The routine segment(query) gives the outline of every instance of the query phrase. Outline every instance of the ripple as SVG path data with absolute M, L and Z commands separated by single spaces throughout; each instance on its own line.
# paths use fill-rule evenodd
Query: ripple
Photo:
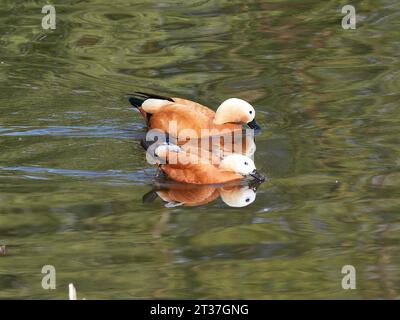
M 60 136 L 77 137 L 75 138 L 84 137 L 102 138 L 137 139 L 144 137 L 144 132 L 137 132 L 143 128 L 140 124 L 130 129 L 119 128 L 111 126 L 52 126 L 36 128 L 29 126 L 22 126 L 0 127 L 0 136 Z
M 100 178 L 106 181 L 116 183 L 130 182 L 147 184 L 151 182 L 154 177 L 155 169 L 140 170 L 135 172 L 128 172 L 121 170 L 93 171 L 95 170 L 74 170 L 40 167 L 30 167 L 18 166 L 14 167 L 0 166 L 0 170 L 6 172 L 20 172 L 25 173 L 20 177 L 33 180 L 49 180 L 51 175 L 56 175 L 89 179 L 98 179 Z

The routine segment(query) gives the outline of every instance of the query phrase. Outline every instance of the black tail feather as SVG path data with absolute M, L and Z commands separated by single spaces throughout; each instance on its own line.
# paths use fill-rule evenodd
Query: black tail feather
M 155 141 L 149 141 L 145 139 L 147 138 L 143 138 L 140 143 L 143 148 L 147 151 L 151 145 L 152 145 L 157 142 Z
M 142 99 L 144 98 L 133 97 L 131 97 L 130 96 L 129 101 L 132 105 L 133 106 L 137 108 L 141 107 L 143 103 L 146 99 L 147 98 Z
M 146 93 L 142 92 L 135 92 L 131 94 L 132 96 L 128 99 L 132 106 L 137 107 L 135 108 L 140 108 L 142 105 L 146 100 L 151 98 L 156 99 L 168 100 L 169 101 L 173 102 L 175 101 L 171 98 L 159 95 Z M 147 123 L 149 123 L 151 117 L 151 113 L 145 113 L 141 111 L 146 119 Z
M 143 203 L 152 203 L 158 196 L 154 188 L 153 190 L 152 190 L 147 193 L 143 195 L 142 200 Z
M 151 138 L 153 137 L 147 135 L 142 139 L 140 143 L 142 147 L 146 150 L 148 150 L 150 146 L 151 146 L 156 143 L 157 144 L 168 143 L 170 142 L 170 138 L 168 134 L 169 133 L 164 132 L 160 130 L 156 131 L 158 129 L 154 129 L 153 133 L 157 132 L 160 134 L 158 135 L 154 135 L 154 139 L 152 140 Z

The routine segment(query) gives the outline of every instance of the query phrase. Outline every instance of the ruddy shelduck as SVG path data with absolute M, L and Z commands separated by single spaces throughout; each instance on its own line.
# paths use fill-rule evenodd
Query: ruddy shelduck
M 129 99 L 130 103 L 140 111 L 146 120 L 149 129 L 159 129 L 171 135 L 176 136 L 184 135 L 190 138 L 201 138 L 207 135 L 204 130 L 208 130 L 208 135 L 216 135 L 237 130 L 242 130 L 244 123 L 253 129 L 260 129 L 255 119 L 255 110 L 253 106 L 244 100 L 236 98 L 231 98 L 224 101 L 218 108 L 216 112 L 205 106 L 192 101 L 180 98 L 173 98 L 140 92 L 136 92 Z
M 171 179 L 180 182 L 195 184 L 220 184 L 243 179 L 246 177 L 252 177 L 259 181 L 264 181 L 265 177 L 258 172 L 252 159 L 240 154 L 231 154 L 223 158 L 222 160 L 217 157 L 192 154 L 183 150 L 179 146 L 163 143 L 154 148 L 154 156 L 158 159 L 159 169 Z

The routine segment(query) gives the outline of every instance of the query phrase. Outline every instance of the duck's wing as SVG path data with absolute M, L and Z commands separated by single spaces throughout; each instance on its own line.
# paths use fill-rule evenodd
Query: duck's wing
M 154 101 L 147 100 L 143 105 L 143 109 L 148 110 L 152 115 L 149 124 L 149 128 L 154 129 L 159 129 L 170 134 L 173 137 L 179 137 L 179 139 L 192 138 L 199 138 L 202 134 L 202 129 L 209 129 L 213 121 L 203 113 L 178 103 L 173 103 L 169 102 L 164 104 L 158 104 Z M 145 105 L 150 101 L 151 105 Z
M 178 103 L 197 112 L 202 114 L 207 117 L 211 119 L 214 119 L 215 115 L 215 112 L 211 109 L 199 103 L 190 100 L 179 98 L 175 98 L 176 97 L 173 98 L 174 102 Z
M 205 115 L 210 118 L 214 118 L 215 112 L 209 108 L 199 103 L 186 99 L 174 97 L 174 98 L 169 97 L 150 93 L 139 92 L 135 92 L 129 100 L 131 104 L 137 107 L 142 107 L 146 112 L 153 113 L 160 111 L 162 106 L 168 105 L 171 103 L 175 103 L 188 108 L 192 110 Z
M 159 129 L 174 136 L 186 135 L 191 138 L 199 138 L 203 135 L 218 135 L 221 131 L 225 130 L 229 131 L 234 130 L 241 129 L 242 126 L 237 124 L 224 124 L 218 126 L 214 124 L 215 112 L 211 109 L 199 103 L 187 99 L 177 98 L 173 98 L 152 94 L 137 92 L 129 100 L 133 106 L 137 107 L 146 120 L 147 124 L 150 129 Z M 202 133 L 203 129 L 215 130 L 208 133 Z M 172 123 L 176 123 L 176 130 L 170 127 Z M 185 133 L 181 132 L 185 129 Z M 193 130 L 189 132 L 190 128 Z
M 163 112 L 170 112 L 186 113 L 186 114 L 190 113 L 195 116 L 202 118 L 203 117 L 207 118 L 207 121 L 213 120 L 215 116 L 215 112 L 212 110 L 202 105 L 192 101 L 184 99 L 178 98 L 173 98 L 173 100 L 159 99 L 153 98 L 149 98 L 143 102 L 141 106 L 143 109 L 145 111 L 152 114 Z

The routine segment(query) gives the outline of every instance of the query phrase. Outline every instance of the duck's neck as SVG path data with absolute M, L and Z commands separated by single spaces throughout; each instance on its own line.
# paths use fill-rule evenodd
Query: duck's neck
M 243 123 L 243 119 L 241 117 L 241 111 L 239 106 L 233 103 L 232 99 L 227 99 L 229 100 L 224 101 L 218 108 L 215 114 L 214 123 L 214 124 L 219 125 L 230 123 Z

